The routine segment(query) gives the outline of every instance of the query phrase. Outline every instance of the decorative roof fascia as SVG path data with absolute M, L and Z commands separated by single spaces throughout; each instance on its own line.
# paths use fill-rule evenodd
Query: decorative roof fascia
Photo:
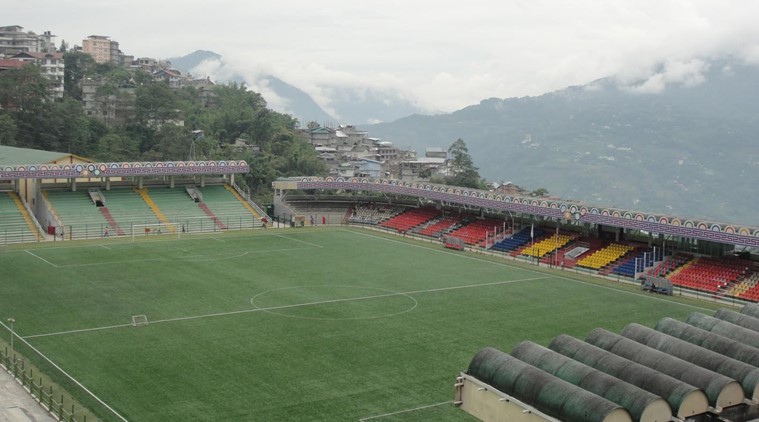
M 502 211 L 525 213 L 560 220 L 606 225 L 650 232 L 751 247 L 759 247 L 759 227 L 716 222 L 613 208 L 592 206 L 585 204 L 559 200 L 501 194 L 488 191 L 422 182 L 410 182 L 394 179 L 343 177 L 300 177 L 281 180 L 297 183 L 297 189 L 329 189 L 362 190 L 405 195 Z M 277 180 L 272 184 L 277 189 Z

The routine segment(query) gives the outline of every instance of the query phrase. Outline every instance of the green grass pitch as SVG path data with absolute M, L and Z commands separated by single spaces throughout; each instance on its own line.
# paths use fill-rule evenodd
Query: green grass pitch
M 568 271 L 553 271 L 498 258 L 444 250 L 439 244 L 423 243 L 371 231 L 327 228 L 233 232 L 210 236 L 164 237 L 134 242 L 118 239 L 11 247 L 0 251 L 0 318 L 15 317 L 17 333 L 130 421 L 468 421 L 473 419 L 452 405 L 454 378 L 481 347 L 492 346 L 508 351 L 520 341 L 531 340 L 544 345 L 561 332 L 582 338 L 592 329 L 600 326 L 616 332 L 632 321 L 651 326 L 664 315 L 680 319 L 695 311 L 710 312 L 714 304 L 642 293 L 634 286 L 583 277 Z M 150 321 L 147 326 L 131 327 L 131 316 L 145 314 Z

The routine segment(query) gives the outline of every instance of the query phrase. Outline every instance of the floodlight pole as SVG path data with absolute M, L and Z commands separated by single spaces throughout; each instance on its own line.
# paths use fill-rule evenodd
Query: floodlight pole
M 15 362 L 14 341 L 14 323 L 16 322 L 14 318 L 8 318 L 7 321 L 10 325 L 10 330 L 11 336 L 10 340 L 11 356 L 13 356 L 13 361 Z

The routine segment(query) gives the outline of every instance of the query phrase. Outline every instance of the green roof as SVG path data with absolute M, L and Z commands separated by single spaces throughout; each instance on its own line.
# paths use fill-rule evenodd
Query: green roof
M 52 152 L 40 150 L 12 147 L 0 145 L 0 166 L 12 166 L 49 163 L 71 155 L 70 153 Z

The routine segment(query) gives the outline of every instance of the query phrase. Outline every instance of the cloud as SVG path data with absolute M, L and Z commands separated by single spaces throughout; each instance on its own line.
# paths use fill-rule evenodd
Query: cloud
M 658 92 L 669 84 L 695 84 L 703 73 L 697 61 L 708 62 L 708 58 L 730 56 L 759 65 L 759 2 L 742 0 L 575 0 L 566 3 L 553 0 L 475 0 L 465 5 L 451 0 L 431 2 L 400 0 L 365 2 L 345 0 L 258 2 L 254 5 L 241 0 L 220 0 L 214 3 L 188 0 L 180 6 L 136 0 L 130 2 L 70 0 L 49 4 L 40 0 L 5 5 L 2 13 L 7 24 L 18 24 L 38 33 L 48 29 L 71 44 L 79 44 L 89 34 L 110 35 L 126 54 L 162 58 L 182 55 L 200 48 L 222 53 L 227 68 L 255 81 L 263 74 L 272 74 L 309 93 L 327 112 L 332 112 L 334 88 L 341 86 L 389 91 L 430 111 L 454 111 L 485 98 L 536 95 L 614 75 L 627 84 L 644 81 L 638 88 L 648 92 Z
M 622 87 L 633 93 L 648 94 L 654 94 L 662 92 L 669 86 L 675 85 L 676 86 L 692 87 L 706 82 L 706 73 L 709 69 L 710 65 L 702 60 L 698 59 L 686 60 L 688 61 L 672 60 L 667 62 L 662 66 L 662 70 L 655 73 L 649 76 L 643 81 Z

